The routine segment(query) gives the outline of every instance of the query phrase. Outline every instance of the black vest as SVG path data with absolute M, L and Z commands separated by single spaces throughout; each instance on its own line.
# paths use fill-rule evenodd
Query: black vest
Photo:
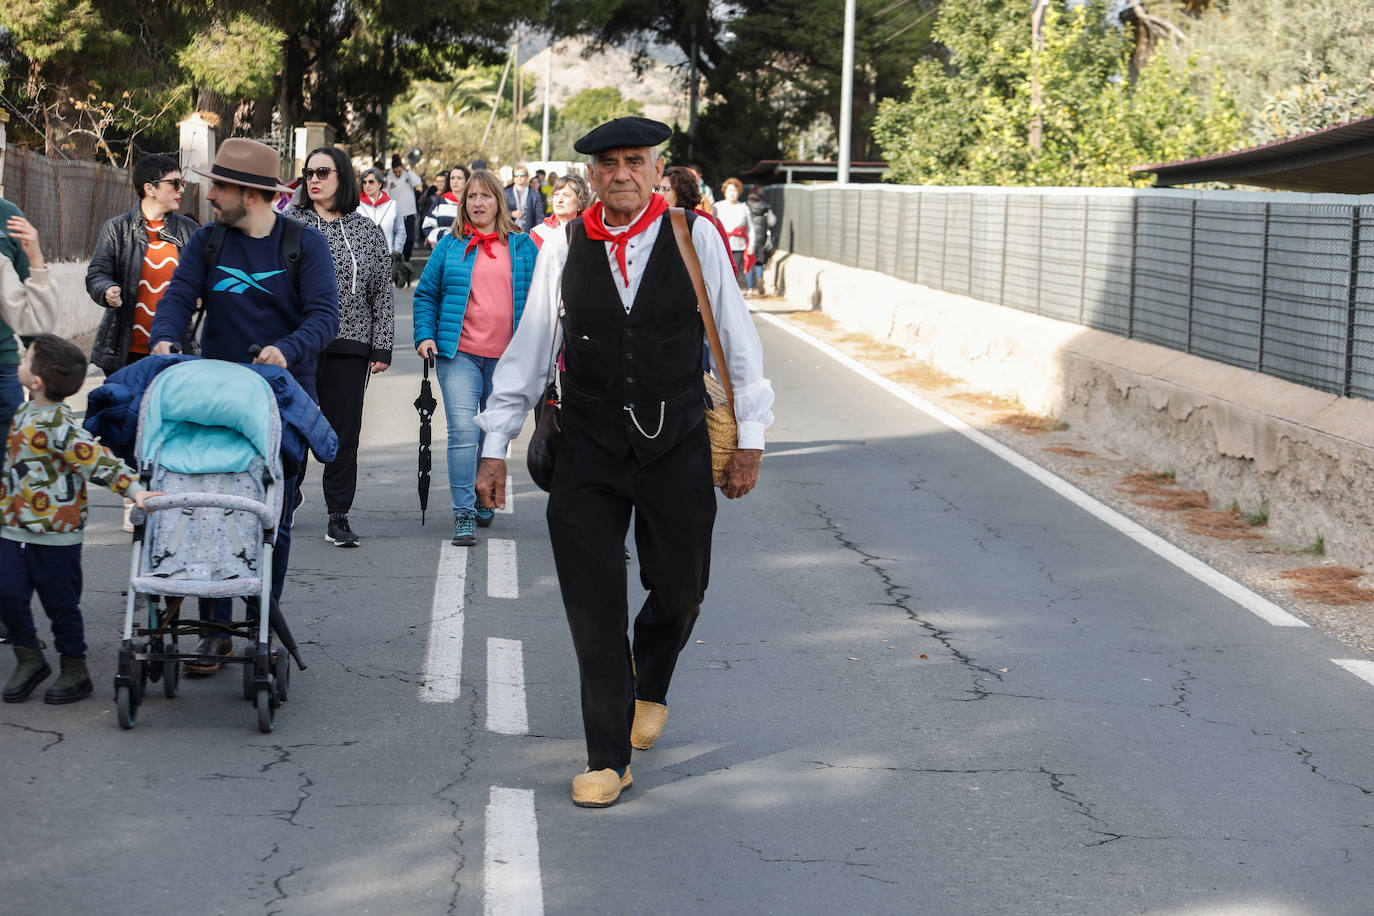
M 562 374 L 562 423 L 574 424 L 602 447 L 620 456 L 632 449 L 640 465 L 649 463 L 677 444 L 703 422 L 705 390 L 702 379 L 704 329 L 690 275 L 677 248 L 671 223 L 665 214 L 629 315 L 623 309 L 603 242 L 588 239 L 581 218 L 570 224 L 569 250 L 562 281 L 565 368 Z M 687 214 L 689 229 L 695 217 Z

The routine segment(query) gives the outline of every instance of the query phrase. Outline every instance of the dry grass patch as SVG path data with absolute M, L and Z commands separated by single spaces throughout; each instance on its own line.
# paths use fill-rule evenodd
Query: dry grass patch
M 1204 490 L 1192 491 L 1178 489 L 1172 472 L 1147 472 L 1126 475 L 1116 489 L 1132 496 L 1132 502 L 1140 505 L 1167 511 L 1178 511 L 1198 509 L 1210 509 L 1211 504 L 1208 492 Z
M 1013 411 L 1020 407 L 1017 402 L 991 394 L 976 392 L 958 392 L 948 396 L 953 399 L 992 409 L 1008 411 Z
M 994 419 L 994 423 L 1000 426 L 1009 427 L 1025 434 L 1036 435 L 1054 431 L 1062 431 L 1068 428 L 1068 424 L 1051 417 L 1045 417 L 1023 412 L 1017 412 L 1000 416 Z
M 1185 512 L 1183 517 L 1187 530 L 1192 533 L 1225 540 L 1258 539 L 1262 536 L 1246 520 L 1238 510 L 1232 509 L 1223 510 L 1193 509 Z
M 796 312 L 787 315 L 788 320 L 798 324 L 821 328 L 833 328 L 838 325 L 830 316 L 819 310 Z
M 1354 581 L 1365 576 L 1361 570 L 1335 565 L 1292 569 L 1281 572 L 1279 577 L 1297 582 L 1294 590 L 1298 597 L 1315 602 L 1332 605 L 1351 605 L 1374 602 L 1374 590 L 1356 585 Z
M 1066 443 L 1055 443 L 1044 448 L 1044 451 L 1071 457 L 1084 457 L 1101 458 L 1104 457 L 1089 450 L 1081 449 L 1072 446 Z
M 884 373 L 885 377 L 900 384 L 908 385 L 927 390 L 934 390 L 960 383 L 961 380 L 948 375 L 929 363 L 912 363 L 901 368 Z

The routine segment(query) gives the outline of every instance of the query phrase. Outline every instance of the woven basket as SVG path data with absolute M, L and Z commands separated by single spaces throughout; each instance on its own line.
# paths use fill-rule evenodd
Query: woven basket
M 737 448 L 738 438 L 737 426 L 732 407 L 727 400 L 722 384 L 710 373 L 704 373 L 704 380 L 707 394 L 713 406 L 706 411 L 706 421 L 711 450 L 713 482 L 720 482 L 726 465 Z

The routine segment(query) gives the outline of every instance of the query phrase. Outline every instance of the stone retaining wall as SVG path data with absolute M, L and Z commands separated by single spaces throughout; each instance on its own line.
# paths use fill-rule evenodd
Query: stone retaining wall
M 845 327 L 893 345 L 989 393 L 1019 401 L 1031 412 L 1049 415 L 1091 430 L 1093 437 L 1146 468 L 1176 470 L 1181 486 L 1207 489 L 1217 507 L 1236 501 L 1248 511 L 1267 505 L 1271 535 L 1293 545 L 1307 545 L 1322 537 L 1329 557 L 1360 567 L 1374 563 L 1374 401 L 1344 398 L 1180 352 L 906 282 L 878 273 L 779 251 L 769 269 L 775 287 L 796 309 L 818 308 Z

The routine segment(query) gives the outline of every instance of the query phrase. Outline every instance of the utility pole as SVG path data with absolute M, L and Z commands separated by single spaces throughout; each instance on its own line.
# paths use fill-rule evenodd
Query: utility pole
M 839 131 L 839 144 L 838 181 L 842 184 L 849 183 L 852 152 L 853 88 L 854 53 L 856 0 L 846 0 L 845 5 L 844 41 L 842 65 L 841 107 Z
M 544 80 L 544 99 L 541 150 L 541 160 L 547 162 L 550 156 L 550 105 L 552 64 L 554 53 L 554 45 L 551 43 L 547 51 L 547 55 Z
M 688 149 L 689 157 L 695 156 L 694 146 L 696 133 L 696 126 L 698 106 L 698 49 L 696 23 L 694 19 L 690 27 L 691 32 L 689 70 L 689 106 Z
M 520 89 L 521 75 L 518 53 L 518 25 L 515 32 L 512 48 L 512 76 L 513 98 L 513 158 L 511 162 L 512 168 L 520 161 L 519 136 L 520 110 L 521 93 Z

